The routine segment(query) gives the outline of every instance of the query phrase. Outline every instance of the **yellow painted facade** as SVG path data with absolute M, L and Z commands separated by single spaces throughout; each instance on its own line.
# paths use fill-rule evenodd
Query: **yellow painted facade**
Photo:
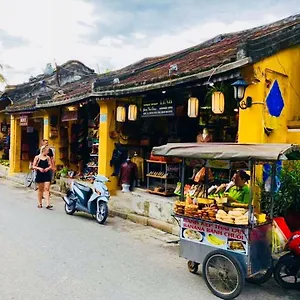
M 20 125 L 20 114 L 11 115 L 11 134 L 10 157 L 10 174 L 24 172 L 28 172 L 30 160 L 21 159 L 22 151 L 21 152 L 22 129 Z M 44 110 L 38 111 L 28 116 L 29 120 L 34 122 L 36 124 L 34 126 L 38 133 L 39 141 L 40 146 L 43 138 L 48 139 L 49 141 L 49 146 L 54 150 L 55 154 L 59 152 L 60 143 L 59 132 L 57 137 L 51 138 L 50 116 L 55 116 L 59 117 L 59 110 L 55 108 L 54 109 Z M 56 164 L 62 164 L 59 155 L 55 155 Z
M 300 143 L 300 133 L 296 132 L 289 132 L 287 126 L 289 121 L 300 118 L 300 46 L 284 50 L 249 67 L 243 69 L 243 77 L 250 84 L 246 90 L 245 98 L 249 95 L 253 100 L 253 106 L 244 110 L 240 110 L 239 127 L 239 143 Z M 284 101 L 284 108 L 279 118 L 270 117 L 266 104 L 266 98 L 269 92 L 271 85 L 277 79 Z M 273 129 L 269 135 L 265 134 L 265 128 Z
M 100 115 L 99 138 L 99 164 L 98 173 L 106 176 L 111 180 L 107 185 L 113 195 L 117 188 L 117 177 L 112 177 L 113 169 L 110 165 L 110 161 L 114 148 L 115 140 L 110 138 L 110 131 L 115 128 L 115 117 L 116 101 L 111 99 L 104 101 L 98 101 L 100 108 Z
M 244 110 L 240 110 L 239 121 L 239 143 L 300 143 L 300 47 L 293 47 L 242 69 L 242 74 L 245 80 L 250 84 L 246 91 L 245 98 L 249 96 L 253 99 L 253 106 Z M 112 193 L 117 190 L 117 178 L 111 176 L 113 170 L 110 165 L 110 161 L 115 145 L 116 140 L 110 137 L 110 132 L 116 129 L 115 118 L 116 100 L 112 99 L 98 100 L 100 108 L 99 145 L 99 174 L 105 175 L 112 181 L 108 183 L 109 188 Z M 18 116 L 11 115 L 11 164 L 10 173 L 28 171 L 28 162 L 20 162 L 20 141 L 21 131 Z M 55 138 L 51 138 L 50 116 L 56 115 L 60 119 L 58 108 L 38 111 L 32 115 L 36 118 L 43 118 L 40 139 L 45 138 L 49 138 L 49 145 L 55 149 L 56 157 L 56 164 L 64 164 L 59 158 L 59 150 L 61 143 L 59 135 Z M 266 107 L 266 97 L 274 80 L 278 81 L 284 101 L 284 108 L 279 118 L 271 118 Z M 287 124 L 292 120 L 297 120 L 299 124 L 299 130 L 288 130 Z M 266 128 L 268 128 L 270 134 L 266 135 Z M 68 125 L 70 131 L 71 124 Z

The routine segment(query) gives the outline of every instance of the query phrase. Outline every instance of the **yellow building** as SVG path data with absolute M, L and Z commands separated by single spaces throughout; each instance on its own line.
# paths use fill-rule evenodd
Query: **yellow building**
M 160 57 L 146 59 L 108 75 L 106 81 L 111 80 L 111 84 L 103 84 L 104 79 L 100 78 L 94 84 L 94 95 L 100 98 L 100 114 L 102 118 L 100 137 L 100 156 L 105 159 L 100 160 L 99 173 L 109 176 L 114 172 L 109 163 L 116 141 L 120 141 L 123 131 L 130 137 L 136 135 L 143 139 L 142 134 L 136 134 L 143 125 L 138 121 L 143 119 L 145 111 L 149 108 L 149 102 L 159 102 L 170 98 L 179 102 L 175 106 L 176 111 L 171 117 L 165 114 L 156 107 L 151 107 L 154 123 L 160 121 L 159 112 L 169 125 L 173 120 L 179 116 L 177 126 L 183 126 L 185 121 L 182 114 L 189 114 L 189 98 L 194 96 L 198 98 L 195 124 L 190 122 L 185 134 L 195 133 L 194 126 L 199 130 L 208 127 L 215 137 L 215 141 L 235 141 L 233 133 L 238 132 L 238 143 L 300 143 L 300 87 L 299 83 L 300 63 L 300 14 L 274 23 L 244 31 L 235 33 L 220 35 L 211 40 L 180 52 Z M 247 82 L 246 94 L 240 104 L 234 99 L 232 83 L 241 78 Z M 222 102 L 214 103 L 211 97 L 214 91 L 222 91 L 225 96 L 225 108 L 214 112 Z M 136 120 L 136 126 L 132 125 L 133 121 L 128 120 L 130 113 L 129 105 L 136 105 L 138 112 Z M 176 141 L 196 141 L 191 135 L 187 139 L 182 134 Z M 228 129 L 229 134 L 221 137 L 220 133 L 227 127 L 232 127 Z M 111 184 L 111 189 L 117 189 L 116 180 Z M 169 137 L 168 141 L 175 140 L 169 129 Z M 136 151 L 139 146 L 131 146 L 131 152 Z M 116 122 L 116 127 L 111 126 L 118 117 L 121 122 Z M 151 146 L 158 146 L 160 141 L 155 141 Z M 228 122 L 221 123 L 222 119 L 229 118 Z M 112 134 L 113 127 L 119 134 Z M 149 154 L 142 158 L 149 159 Z M 139 154 L 145 152 L 143 147 Z M 216 89 L 210 89 L 213 84 Z M 130 124 L 133 129 L 127 129 Z M 215 128 L 213 122 L 218 123 Z
M 213 141 L 223 142 L 258 143 L 300 143 L 300 87 L 299 83 L 300 63 L 300 14 L 274 23 L 240 32 L 221 35 L 196 46 L 169 55 L 145 59 L 124 68 L 98 77 L 89 69 L 76 62 L 71 62 L 72 67 L 81 65 L 80 79 L 71 86 L 67 83 L 56 86 L 57 72 L 46 77 L 47 85 L 34 89 L 43 80 L 38 78 L 24 86 L 17 86 L 10 94 L 15 103 L 7 110 L 11 115 L 11 172 L 25 172 L 28 168 L 29 159 L 22 159 L 22 126 L 21 121 L 30 122 L 32 127 L 38 132 L 39 142 L 42 137 L 49 137 L 51 146 L 56 150 L 57 165 L 65 163 L 60 159 L 65 139 L 60 137 L 62 107 L 72 107 L 76 110 L 87 102 L 97 101 L 99 113 L 97 116 L 99 147 L 92 155 L 99 156 L 98 165 L 98 172 L 110 178 L 109 189 L 113 192 L 117 190 L 118 176 L 113 176 L 117 167 L 113 156 L 118 152 L 117 147 L 129 156 L 137 156 L 145 161 L 150 159 L 152 147 L 168 142 L 195 142 L 206 127 Z M 232 84 L 241 78 L 248 84 L 242 101 L 235 99 Z M 58 120 L 58 135 L 52 135 L 51 130 L 55 116 Z M 143 186 L 147 189 L 147 176 L 139 175 Z M 24 89 L 26 96 L 19 97 L 17 90 Z M 44 88 L 48 93 L 39 96 Z M 223 98 L 213 92 L 222 92 Z M 160 194 L 167 193 L 168 187 Z M 65 65 L 60 70 L 69 68 Z M 70 138 L 70 128 L 67 134 Z
M 12 86 L 7 86 L 2 96 L 12 99 L 12 104 L 6 108 L 6 113 L 9 118 L 11 131 L 10 148 L 10 173 L 27 173 L 35 155 L 40 146 L 43 139 L 47 139 L 55 155 L 56 165 L 68 166 L 74 164 L 70 160 L 70 143 L 72 123 L 77 121 L 78 117 L 77 111 L 78 101 L 87 102 L 93 98 L 90 97 L 92 82 L 96 77 L 95 71 L 78 61 L 69 61 L 53 70 L 49 65 L 44 74 L 38 76 L 23 84 Z

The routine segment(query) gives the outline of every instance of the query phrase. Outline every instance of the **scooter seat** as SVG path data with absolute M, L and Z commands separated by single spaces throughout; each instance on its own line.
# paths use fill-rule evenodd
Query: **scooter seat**
M 84 194 L 84 198 L 87 198 L 88 199 L 91 195 L 93 192 L 93 190 L 89 187 L 80 183 L 76 182 L 74 182 L 74 185 Z

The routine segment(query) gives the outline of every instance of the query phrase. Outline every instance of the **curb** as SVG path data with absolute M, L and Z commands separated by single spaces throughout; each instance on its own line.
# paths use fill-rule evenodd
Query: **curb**
M 111 209 L 110 211 L 113 216 L 115 216 L 132 221 L 132 222 L 146 226 L 150 226 L 157 229 L 169 234 L 176 235 L 174 236 L 179 236 L 179 227 L 165 222 L 154 219 L 148 217 L 136 215 L 131 213 L 129 214 L 119 211 Z
M 126 219 L 138 224 L 146 226 L 150 226 L 172 235 L 179 236 L 179 227 L 168 223 L 151 218 L 143 216 L 138 215 L 133 213 L 128 213 L 121 211 L 113 209 L 109 209 L 109 214 L 112 216 L 118 217 L 126 220 Z M 51 191 L 52 194 L 62 198 L 65 194 L 58 191 L 52 190 Z
M 146 226 L 150 226 L 157 229 L 172 235 L 179 236 L 179 227 L 168 223 L 151 218 L 143 216 L 138 215 L 133 213 L 126 213 L 122 211 L 111 209 L 109 209 L 109 212 L 110 216 L 115 216 L 126 220 L 126 219 L 131 221 L 132 222 Z M 50 193 L 58 197 L 62 198 L 65 194 L 58 191 L 50 188 Z M 3 178 L 7 180 L 22 184 L 19 180 L 14 180 L 14 178 L 7 176 L 1 176 L 1 174 L 0 173 L 0 178 Z

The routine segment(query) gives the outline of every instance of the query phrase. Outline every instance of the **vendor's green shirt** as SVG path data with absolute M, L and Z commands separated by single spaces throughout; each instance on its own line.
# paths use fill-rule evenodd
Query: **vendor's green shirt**
M 248 204 L 250 201 L 250 191 L 248 186 L 246 184 L 245 186 L 241 188 L 234 186 L 229 189 L 228 196 L 229 196 L 235 200 L 240 203 Z

